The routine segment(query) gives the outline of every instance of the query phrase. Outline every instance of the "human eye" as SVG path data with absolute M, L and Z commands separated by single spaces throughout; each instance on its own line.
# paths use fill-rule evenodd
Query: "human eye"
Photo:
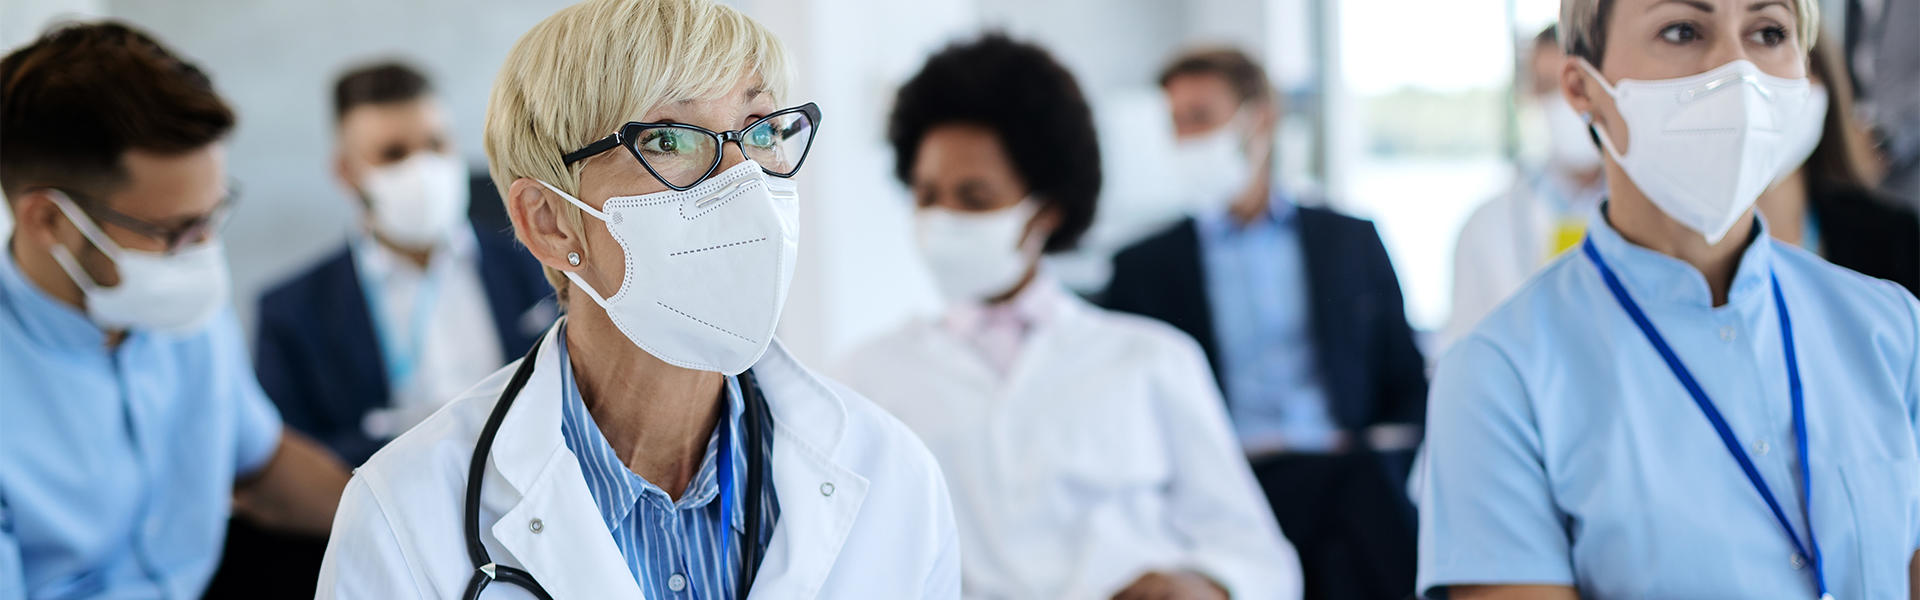
M 1698 40 L 1702 36 L 1694 24 L 1687 22 L 1682 22 L 1669 25 L 1660 30 L 1659 35 L 1666 42 L 1677 45 L 1684 45 Z
M 677 128 L 659 127 L 642 132 L 639 147 L 642 152 L 657 155 L 680 155 L 696 151 L 700 144 L 694 132 Z
M 1775 47 L 1787 42 L 1789 34 L 1785 28 L 1777 25 L 1770 25 L 1754 31 L 1749 37 L 1751 42 L 1768 47 Z

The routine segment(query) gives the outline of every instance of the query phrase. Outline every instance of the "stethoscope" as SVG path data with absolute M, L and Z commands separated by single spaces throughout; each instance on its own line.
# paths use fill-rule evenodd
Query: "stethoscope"
M 552 600 L 552 596 L 527 571 L 493 562 L 480 539 L 479 505 L 486 460 L 499 428 L 513 402 L 534 370 L 543 337 L 529 349 L 493 408 L 478 438 L 470 466 L 464 501 L 464 528 L 466 548 L 475 569 L 463 597 L 469 600 L 477 600 L 489 583 L 499 581 L 517 586 L 544 600 Z M 747 473 L 745 529 L 740 570 L 736 584 L 737 598 L 746 599 L 762 554 L 758 542 L 761 524 L 762 469 L 765 458 L 761 449 L 764 432 L 762 418 L 766 410 L 764 397 L 752 372 L 748 370 L 739 376 L 743 398 L 746 425 Z

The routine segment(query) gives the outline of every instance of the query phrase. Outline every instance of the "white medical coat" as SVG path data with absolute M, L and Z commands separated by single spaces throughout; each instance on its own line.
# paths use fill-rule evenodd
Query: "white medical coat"
M 1298 558 L 1283 536 L 1231 430 L 1222 399 L 1200 348 L 1189 337 L 1158 321 L 1101 310 L 1063 292 L 1063 308 L 1030 331 L 1014 365 L 1003 378 L 973 348 L 933 320 L 920 321 L 870 343 L 849 355 L 836 374 L 912 426 L 940 460 L 952 487 L 965 557 L 964 594 L 970 598 L 1106 599 L 1149 570 L 1191 569 L 1212 577 L 1238 599 L 1296 599 L 1302 594 Z
M 754 369 L 774 420 L 771 463 L 781 514 L 751 591 L 752 598 L 958 598 L 960 566 L 953 514 L 944 479 L 932 456 L 907 428 L 862 397 L 805 369 L 776 342 Z M 320 574 L 317 598 L 459 598 L 474 571 L 465 547 L 463 502 L 469 465 L 478 434 L 519 362 L 498 371 L 412 430 L 393 441 L 359 468 L 344 493 Z M 495 562 L 528 570 L 557 599 L 642 597 L 589 492 L 576 458 L 562 441 L 557 338 L 549 330 L 534 370 L 501 424 L 483 480 L 480 512 L 483 543 Z M 496 581 L 485 591 L 485 598 L 528 598 L 516 587 Z

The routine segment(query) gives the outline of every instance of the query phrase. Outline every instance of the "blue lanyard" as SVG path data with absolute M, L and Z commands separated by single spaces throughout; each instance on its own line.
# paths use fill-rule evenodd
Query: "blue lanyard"
M 733 480 L 731 433 L 732 428 L 731 407 L 731 399 L 723 407 L 719 426 L 720 430 L 719 439 L 720 448 L 717 454 L 719 483 L 721 531 L 719 543 L 720 555 L 723 564 L 731 564 L 730 543 L 733 537 L 731 529 L 734 504 L 732 492 Z M 732 385 L 730 380 L 725 386 L 730 389 Z M 757 543 L 756 539 L 748 543 Z M 724 392 L 730 395 L 730 391 Z
M 436 273 L 429 264 L 415 290 L 407 340 L 404 347 L 396 336 L 382 308 L 380 285 L 374 276 L 368 272 L 363 262 L 355 265 L 388 377 L 390 389 L 397 390 L 404 388 L 417 370 L 437 300 L 442 269 Z
M 1798 368 L 1789 313 L 1777 276 L 1770 273 L 1773 295 L 1779 317 L 1789 382 L 1794 433 L 1799 454 L 1799 488 L 1808 528 L 1807 544 L 1803 545 L 1769 487 L 1757 470 L 1728 424 L 1701 387 L 1601 257 L 1592 240 L 1588 237 L 1581 249 L 1596 267 L 1613 296 L 1655 348 L 1707 418 L 1752 485 L 1765 501 L 1801 557 L 1809 557 L 1817 589 L 1822 600 L 1831 600 L 1823 571 L 1823 563 L 1811 515 L 1811 485 L 1803 391 Z

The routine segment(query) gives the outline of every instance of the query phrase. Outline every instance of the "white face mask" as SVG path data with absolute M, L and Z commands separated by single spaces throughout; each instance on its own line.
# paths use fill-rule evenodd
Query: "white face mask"
M 1192 210 L 1202 212 L 1221 210 L 1230 205 L 1252 180 L 1252 173 L 1245 150 L 1245 135 L 1240 119 L 1236 118 L 1218 130 L 1193 139 L 1176 142 L 1173 151 L 1173 167 Z
M 575 273 L 566 271 L 566 277 L 607 312 L 613 323 L 632 343 L 663 361 L 683 368 L 737 375 L 756 363 L 771 343 L 791 280 L 798 245 L 798 195 L 791 181 L 766 175 L 758 164 L 750 159 L 687 190 L 609 198 L 600 211 L 546 182 L 540 183 L 603 223 L 624 253 L 625 272 L 619 290 L 607 298 Z
M 1551 166 L 1565 171 L 1578 172 L 1588 171 L 1597 167 L 1602 159 L 1593 141 L 1587 120 L 1574 110 L 1564 96 L 1556 91 L 1541 99 L 1540 104 L 1547 129 L 1548 147 L 1548 161 Z
M 1003 295 L 1019 284 L 1040 252 L 1042 236 L 1035 236 L 1032 242 L 1022 245 L 1022 239 L 1031 221 L 1038 211 L 1038 204 L 1030 200 L 1024 200 L 1013 206 L 985 213 L 970 213 L 930 207 L 917 209 L 915 217 L 916 235 L 921 252 L 943 297 L 954 303 L 978 302 Z
M 1709 243 L 1718 243 L 1772 183 L 1791 169 L 1789 141 L 1817 115 L 1813 116 L 1810 81 L 1769 76 L 1750 61 L 1739 60 L 1695 76 L 1655 81 L 1622 80 L 1612 86 L 1584 59 L 1581 64 L 1613 99 L 1629 134 L 1629 151 L 1624 156 L 1603 128 L 1594 128 L 1603 145 L 1639 189 L 1668 216 L 1703 235 Z
M 1783 163 L 1774 184 L 1786 178 L 1801 167 L 1814 151 L 1823 137 L 1826 115 L 1829 105 L 1828 90 L 1821 84 L 1812 84 L 1809 104 L 1805 110 L 1808 118 L 1788 134 L 1788 140 L 1781 155 Z
M 86 215 L 64 195 L 55 191 L 50 199 L 84 236 L 112 260 L 119 275 L 119 283 L 111 288 L 97 285 L 65 246 L 55 245 L 51 251 L 52 257 L 85 294 L 87 315 L 94 323 L 107 330 L 143 329 L 174 333 L 189 332 L 202 326 L 218 311 L 228 294 L 230 282 L 223 245 L 217 238 L 168 254 L 128 250 L 117 245 Z
M 456 156 L 420 151 L 400 162 L 368 171 L 360 185 L 369 203 L 371 226 L 380 234 L 395 244 L 414 249 L 431 248 L 443 240 L 465 219 L 469 204 L 468 176 L 464 164 Z

